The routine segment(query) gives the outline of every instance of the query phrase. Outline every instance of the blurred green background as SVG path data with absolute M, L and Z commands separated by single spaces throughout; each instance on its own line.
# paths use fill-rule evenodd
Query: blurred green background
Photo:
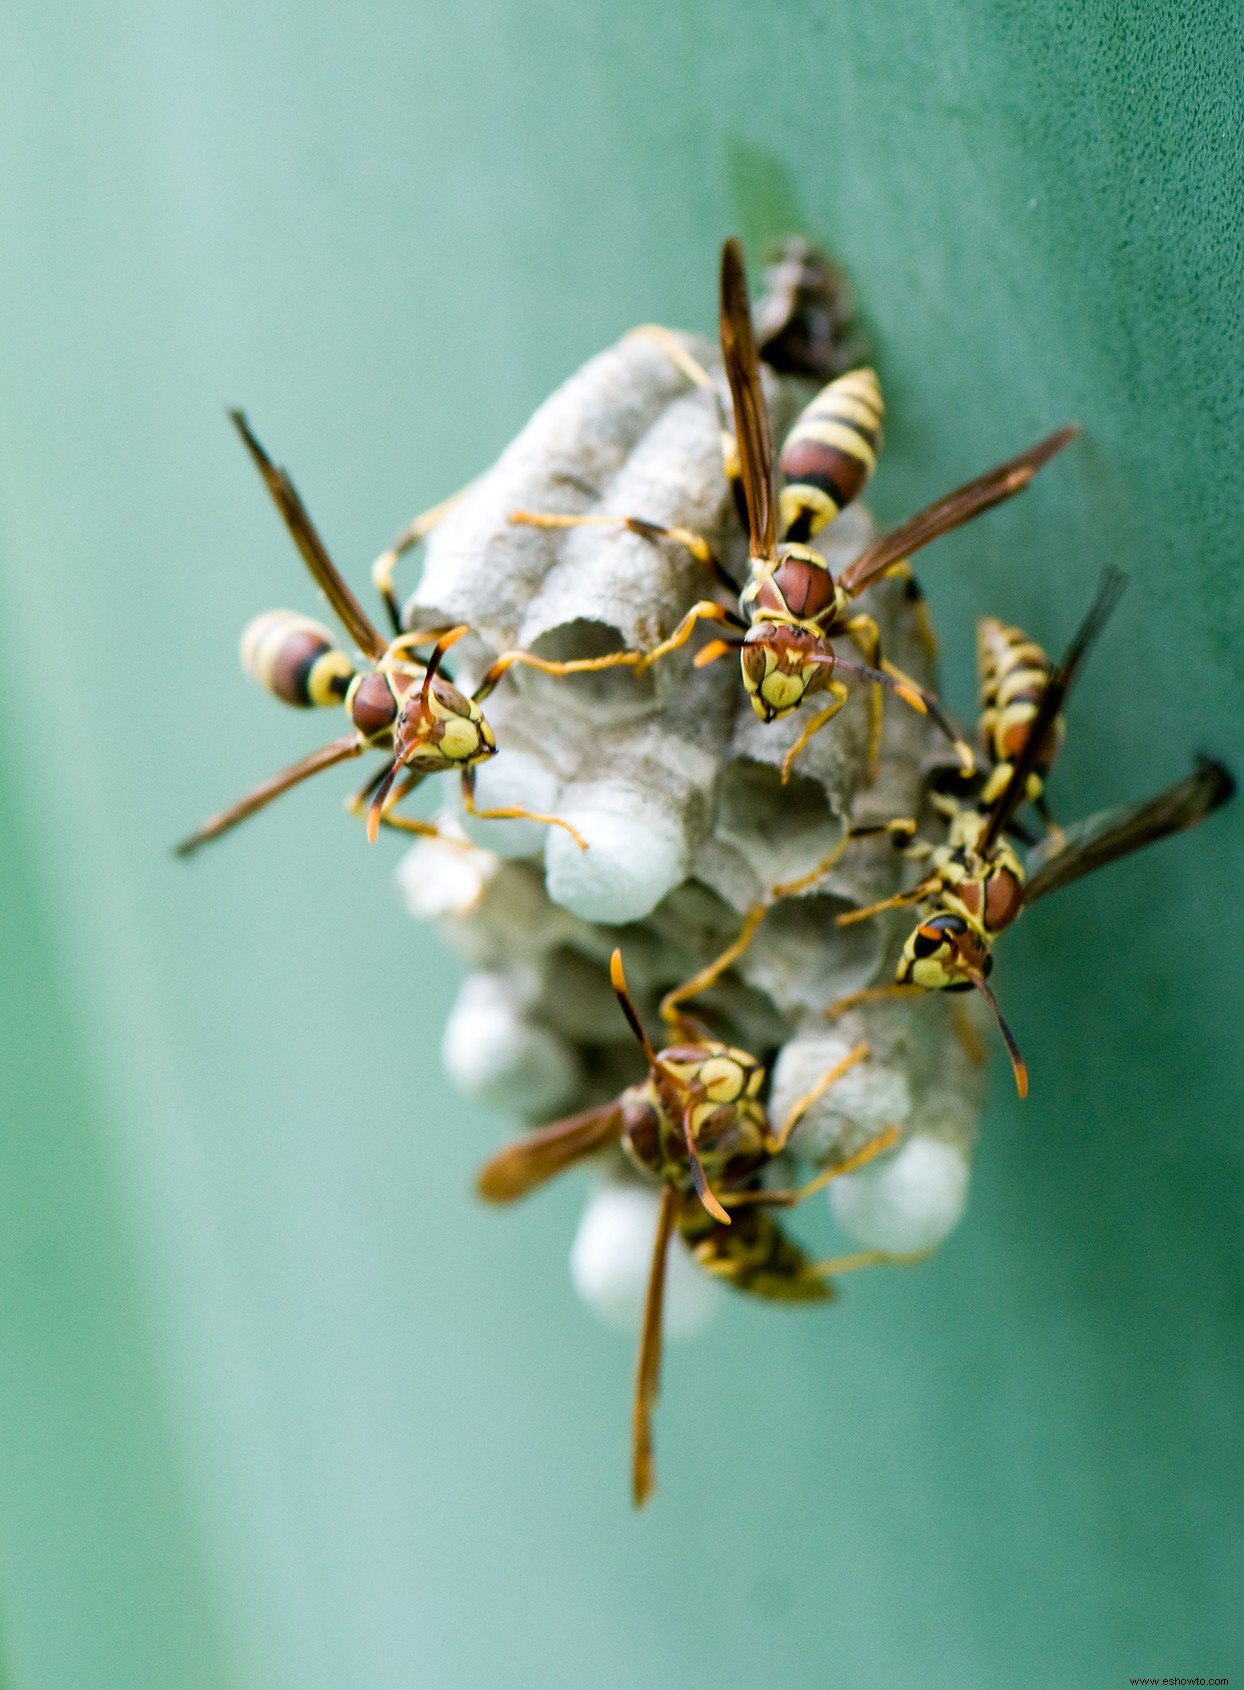
M 486 465 L 559 379 L 637 320 L 712 329 L 715 250 L 731 229 L 761 245 L 795 225 L 830 245 L 852 273 L 888 390 L 891 438 L 872 502 L 892 520 L 1072 415 L 1087 432 L 1028 496 L 930 553 L 922 571 L 945 641 L 945 692 L 971 705 L 973 617 L 988 609 L 1059 646 L 1109 560 L 1135 580 L 1079 692 L 1054 800 L 1066 817 L 1167 784 L 1202 746 L 1244 767 L 1244 406 L 1239 8 L 919 0 L 889 6 L 488 0 L 443 6 L 54 1 L 0 13 L 0 506 L 3 1125 L 0 1134 L 0 1653 L 14 1686 L 346 1690 L 417 1686 L 1105 1686 L 1136 1675 L 1241 1673 L 1241 852 L 1244 806 L 1041 907 L 1007 942 L 997 977 L 1034 1075 L 1023 1107 L 997 1064 L 971 1212 L 939 1259 L 916 1273 L 866 1276 L 825 1316 L 735 1304 L 707 1337 L 668 1356 L 657 1505 L 635 1520 L 625 1498 L 630 1348 L 578 1307 L 563 1266 L 582 1192 L 572 1182 L 512 1216 L 477 1211 L 467 1182 L 500 1127 L 447 1091 L 436 1054 L 456 967 L 395 905 L 392 841 L 369 853 L 327 776 L 191 866 L 166 848 L 205 812 L 307 747 L 318 726 L 261 698 L 237 674 L 238 628 L 269 603 L 312 604 L 294 555 L 222 414 L 243 402 L 355 581 L 400 522 Z

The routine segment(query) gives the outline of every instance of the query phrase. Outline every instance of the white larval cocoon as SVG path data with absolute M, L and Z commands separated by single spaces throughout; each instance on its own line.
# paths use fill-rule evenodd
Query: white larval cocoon
M 892 1156 L 832 1182 L 829 1188 L 829 1203 L 839 1224 L 864 1246 L 902 1255 L 924 1252 L 941 1244 L 962 1218 L 967 1200 L 970 1168 L 963 1148 L 920 1132 L 906 1141 Z
M 630 922 L 648 916 L 664 896 L 684 880 L 687 869 L 685 836 L 666 806 L 652 803 L 641 788 L 615 783 L 576 783 L 566 790 L 561 813 L 588 843 L 583 851 L 565 830 L 552 829 L 544 847 L 548 893 L 556 902 L 585 919 L 610 924 Z
M 774 724 L 760 722 L 746 697 L 734 653 L 697 671 L 692 656 L 723 627 L 713 622 L 640 675 L 629 667 L 559 678 L 514 666 L 483 706 L 503 752 L 479 770 L 479 802 L 515 802 L 568 819 L 590 842 L 582 853 L 564 829 L 472 823 L 479 850 L 462 863 L 439 841 L 419 841 L 402 868 L 408 905 L 431 917 L 486 990 L 455 1018 L 454 1069 L 457 1079 L 499 1100 L 515 1120 L 536 1126 L 613 1099 L 645 1074 L 645 1063 L 608 984 L 609 953 L 619 945 L 634 998 L 656 1044 L 666 1043 L 656 1011 L 661 996 L 710 962 L 737 937 L 742 917 L 777 885 L 810 874 L 854 827 L 922 813 L 927 768 L 947 750 L 929 719 L 887 695 L 876 780 L 868 779 L 869 687 L 850 680 L 847 706 L 801 753 L 785 786 L 778 773 L 813 704 Z M 553 529 L 511 524 L 512 511 L 624 516 L 695 530 L 741 584 L 749 550 L 721 464 L 718 403 L 689 380 L 655 339 L 635 333 L 592 360 L 550 397 L 494 466 L 479 477 L 428 539 L 422 580 L 403 613 L 407 628 L 470 624 L 448 667 L 468 687 L 500 652 L 519 646 L 557 660 L 649 648 L 669 635 L 695 601 L 724 594 L 686 548 L 607 524 Z M 984 1093 L 979 1007 L 930 993 L 862 1004 L 832 1021 L 826 1014 L 841 997 L 890 982 L 909 915 L 837 927 L 836 916 L 894 893 L 905 868 L 887 839 L 851 841 L 830 872 L 803 892 L 772 902 L 747 953 L 689 1008 L 714 1037 L 750 1050 L 771 1069 L 770 1114 L 776 1123 L 834 1062 L 863 1041 L 870 1053 L 810 1108 L 791 1141 L 792 1157 L 812 1169 L 843 1160 L 891 1125 L 901 1144 L 871 1175 L 884 1195 L 888 1168 L 932 1166 L 898 1161 L 907 1142 L 933 1143 L 967 1169 Z M 900 576 L 873 585 L 852 607 L 877 619 L 886 656 L 923 686 L 936 686 L 917 604 Z M 852 506 L 815 541 L 838 573 L 873 536 L 868 512 Z M 812 393 L 797 382 L 765 376 L 776 442 Z M 958 1214 L 934 1179 L 923 1237 Z M 717 349 L 693 336 L 678 338 L 718 378 Z M 604 1205 L 656 1200 L 631 1178 Z M 671 1257 L 704 1282 L 677 1240 Z M 632 1268 L 641 1287 L 649 1266 L 642 1250 Z
M 443 1037 L 442 1058 L 452 1082 L 466 1095 L 498 1110 L 537 1113 L 556 1110 L 572 1093 L 579 1078 L 579 1063 L 572 1047 L 545 1028 L 527 1019 L 519 993 L 504 976 L 477 972 L 465 982 L 452 1009 Z
M 579 1297 L 606 1323 L 632 1335 L 640 1330 L 655 1237 L 660 1198 L 655 1192 L 634 1184 L 609 1181 L 597 1186 L 584 1209 L 570 1253 L 571 1280 Z M 681 1238 L 676 1233 L 671 1243 L 666 1269 L 663 1331 L 670 1338 L 689 1336 L 703 1329 L 715 1315 L 723 1293 L 721 1286 L 699 1270 Z

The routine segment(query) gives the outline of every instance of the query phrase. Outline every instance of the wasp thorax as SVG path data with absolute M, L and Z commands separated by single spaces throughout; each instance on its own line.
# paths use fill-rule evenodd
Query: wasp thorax
M 243 669 L 251 679 L 287 704 L 300 708 L 333 706 L 343 702 L 355 673 L 354 665 L 325 626 L 295 611 L 275 610 L 261 614 L 249 623 L 241 637 L 240 654 Z
M 752 628 L 746 637 L 740 654 L 744 685 L 756 712 L 766 722 L 781 718 L 796 709 L 807 694 L 824 686 L 829 669 L 823 662 L 810 660 L 822 654 L 823 642 L 816 636 L 785 624 L 760 623 Z
M 352 687 L 347 699 L 347 704 L 353 724 L 361 736 L 370 743 L 382 743 L 391 734 L 398 716 L 404 692 L 396 677 L 385 671 L 372 671 L 358 678 Z
M 969 971 L 988 977 L 993 965 L 993 958 L 986 940 L 961 916 L 944 912 L 921 922 L 907 938 L 896 977 L 898 984 L 914 984 L 926 989 L 971 990 Z

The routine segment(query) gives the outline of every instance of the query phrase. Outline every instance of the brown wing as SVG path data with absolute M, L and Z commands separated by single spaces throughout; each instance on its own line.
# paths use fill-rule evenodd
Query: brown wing
M 866 548 L 840 575 L 839 583 L 849 595 L 855 596 L 894 565 L 928 544 L 1024 490 L 1039 470 L 1080 433 L 1077 424 L 1062 428 L 1020 454 L 945 496 Z
M 1197 826 L 1235 793 L 1235 780 L 1223 763 L 1200 757 L 1192 774 L 1143 804 L 1113 808 L 1095 815 L 1067 830 L 1055 846 L 1042 845 L 1028 855 L 1025 903 L 1029 903 L 1167 835 Z
M 309 571 L 358 649 L 374 660 L 384 657 L 388 649 L 387 643 L 369 620 L 356 598 L 332 562 L 292 482 L 286 473 L 274 465 L 251 430 L 243 412 L 234 409 L 229 414 L 260 473 Z
M 752 324 L 742 249 L 736 238 L 725 241 L 721 256 L 719 329 L 723 358 L 732 398 L 743 485 L 748 514 L 751 556 L 769 560 L 776 556 L 776 516 L 772 480 L 773 455 L 768 412 L 760 376 L 760 365 Z
M 1025 799 L 1029 776 L 1035 767 L 1084 657 L 1112 613 L 1128 581 L 1127 575 L 1112 566 L 1103 572 L 1095 597 L 1061 661 L 1048 678 L 1022 748 L 1013 765 L 1011 778 L 992 808 L 988 825 L 977 846 L 982 856 L 987 856 Z
M 507 1203 L 519 1199 L 578 1162 L 619 1139 L 623 1112 L 616 1100 L 553 1123 L 526 1135 L 499 1152 L 482 1167 L 476 1179 L 476 1194 L 490 1203 Z
M 329 743 L 254 787 L 232 806 L 208 819 L 197 831 L 174 847 L 174 855 L 188 857 L 201 846 L 227 832 L 296 785 L 327 768 L 360 754 L 364 748 L 357 734 L 352 733 Z
M 656 1490 L 652 1436 L 652 1415 L 659 1393 L 661 1357 L 663 1305 L 668 1251 L 680 1200 L 678 1193 L 671 1186 L 663 1190 L 654 1243 L 637 1364 L 632 1414 L 632 1495 L 635 1508 L 641 1508 Z

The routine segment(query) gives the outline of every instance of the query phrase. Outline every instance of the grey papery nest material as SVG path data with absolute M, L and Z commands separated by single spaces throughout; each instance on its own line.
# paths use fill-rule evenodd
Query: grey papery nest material
M 638 677 L 630 668 L 558 679 L 516 666 L 486 705 L 502 751 L 478 772 L 480 805 L 515 804 L 567 818 L 590 843 L 583 853 L 563 829 L 462 819 L 478 849 L 420 840 L 399 871 L 409 908 L 438 926 L 471 969 L 449 1022 L 445 1053 L 452 1076 L 465 1091 L 530 1124 L 603 1102 L 643 1075 L 644 1063 L 608 985 L 608 954 L 620 944 L 632 989 L 654 1033 L 658 999 L 716 956 L 737 934 L 742 916 L 776 884 L 807 874 L 856 823 L 918 813 L 924 767 L 944 746 L 925 717 L 887 697 L 878 779 L 866 784 L 869 687 L 853 681 L 848 705 L 802 752 L 786 787 L 778 769 L 812 708 L 764 725 L 748 703 L 734 654 L 696 671 L 697 637 Z M 511 524 L 513 510 L 632 516 L 701 533 L 738 581 L 746 579 L 748 547 L 721 464 L 720 417 L 711 395 L 690 382 L 658 342 L 637 332 L 587 363 L 540 408 L 495 466 L 477 480 L 428 539 L 421 583 L 402 616 L 408 628 L 468 623 L 473 633 L 454 650 L 471 682 L 499 652 L 518 646 L 558 659 L 656 645 L 714 582 L 684 547 L 604 526 L 549 530 Z M 860 1005 L 832 1025 L 824 1013 L 836 999 L 891 978 L 899 929 L 879 920 L 837 929 L 834 915 L 886 895 L 897 887 L 900 859 L 887 842 L 854 841 L 814 890 L 776 902 L 739 964 L 689 1007 L 719 1037 L 773 1062 L 771 1109 L 775 1118 L 862 1037 L 871 1051 L 809 1110 L 791 1145 L 813 1165 L 849 1154 L 890 1123 L 903 1135 L 896 1153 L 830 1187 L 840 1219 L 870 1246 L 914 1251 L 938 1242 L 960 1213 L 984 1089 L 973 1007 L 937 994 Z M 887 655 L 927 688 L 936 684 L 904 581 L 893 578 L 861 595 L 860 607 L 877 618 Z M 868 514 L 852 506 L 820 536 L 824 555 L 836 574 L 872 536 Z M 808 398 L 808 389 L 765 372 L 776 439 Z M 685 335 L 691 355 L 716 373 L 716 349 Z

